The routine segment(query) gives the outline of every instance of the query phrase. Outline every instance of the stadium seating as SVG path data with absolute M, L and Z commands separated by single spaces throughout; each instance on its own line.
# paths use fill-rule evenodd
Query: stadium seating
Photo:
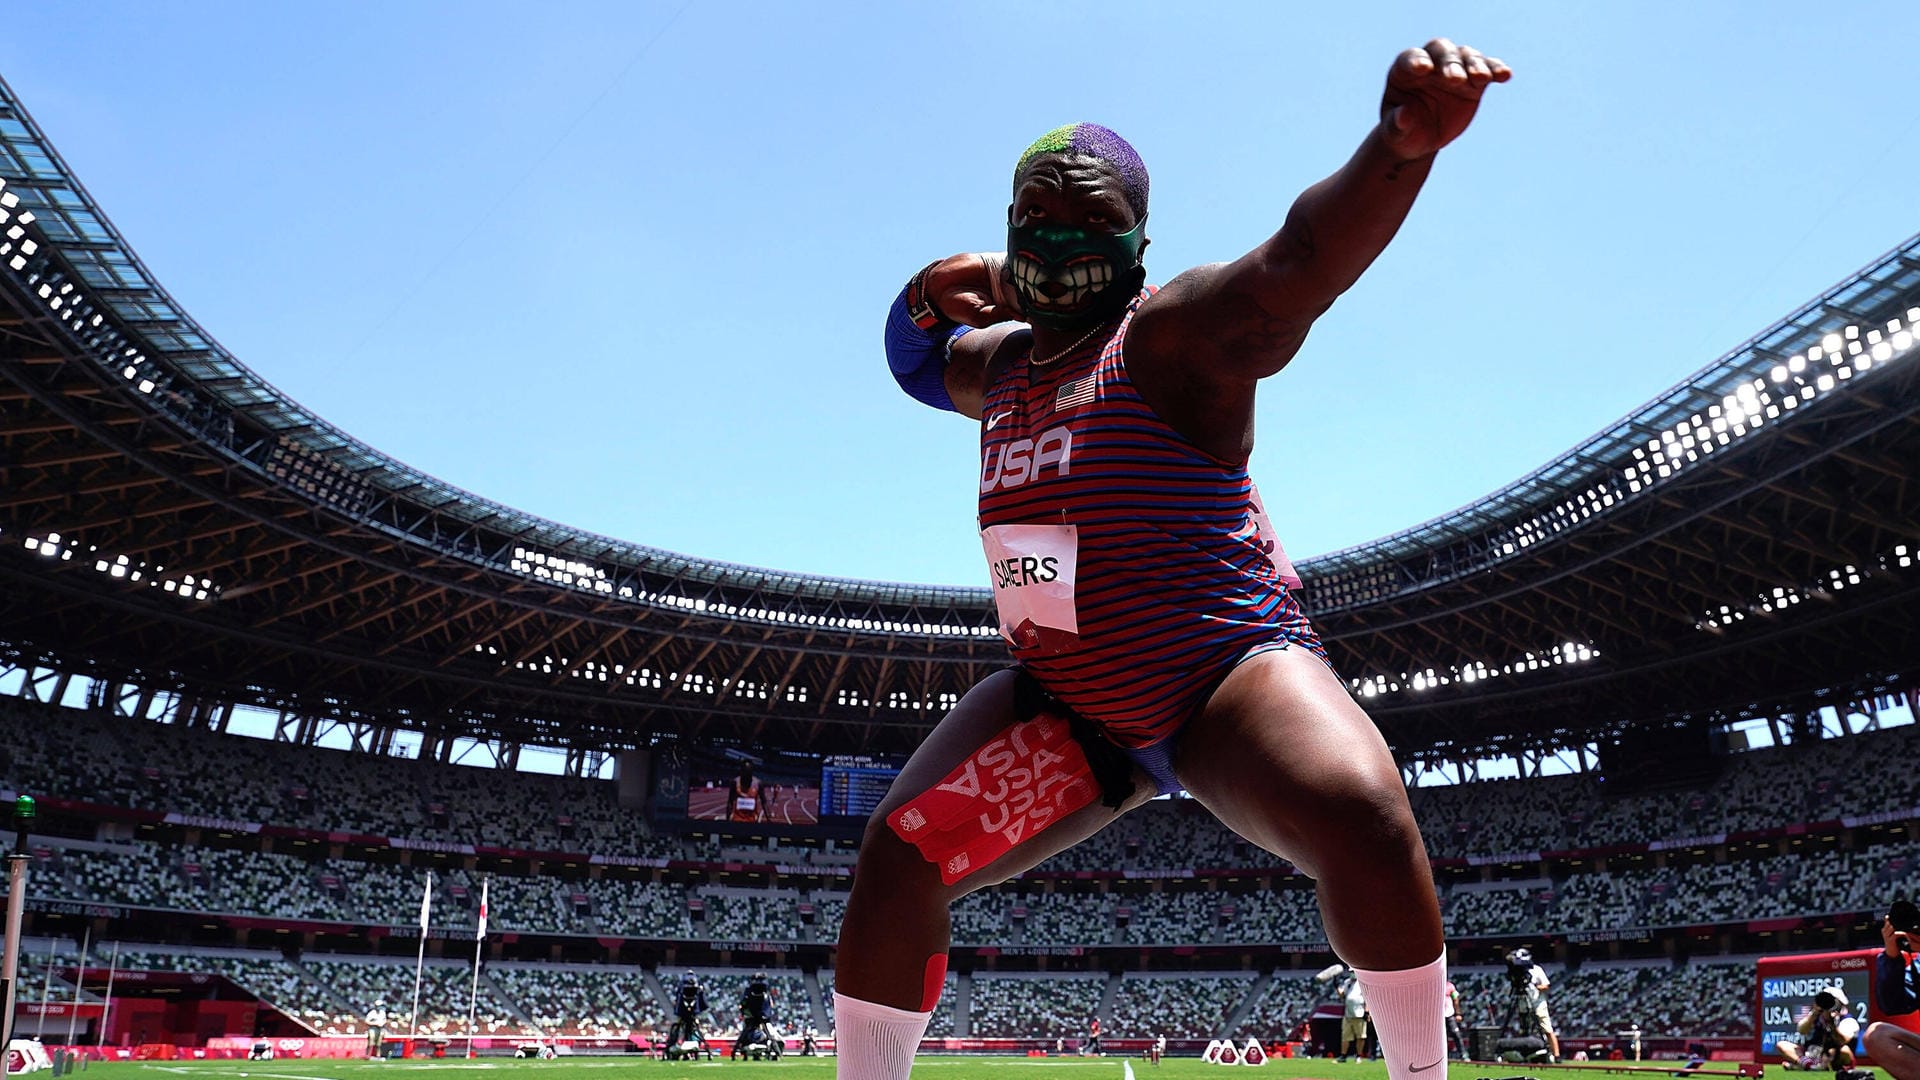
M 686 849 L 681 839 L 654 837 L 640 815 L 620 810 L 609 782 L 428 763 L 356 752 L 312 748 L 115 717 L 99 710 L 78 710 L 14 700 L 0 703 L 0 736 L 12 747 L 7 780 L 17 783 L 28 778 L 39 795 L 243 823 L 270 823 L 329 831 L 457 844 L 509 839 L 515 847 L 544 851 L 617 851 L 627 855 L 679 855 Z M 222 783 L 202 783 L 202 770 L 167 767 L 180 762 L 218 762 Z
M 243 951 L 201 948 L 183 952 L 169 952 L 147 949 L 119 951 L 116 962 L 125 970 L 174 971 L 223 975 L 287 1015 L 321 1032 L 336 1024 L 342 1012 L 329 987 L 305 975 L 300 968 L 281 957 Z
M 1441 896 L 1446 929 L 1455 938 L 1558 934 L 1598 927 L 1682 927 L 1762 918 L 1859 912 L 1883 902 L 1893 876 L 1912 866 L 1920 845 L 1897 839 L 1858 850 L 1810 850 L 1798 846 L 1768 857 L 1631 867 L 1609 873 L 1445 883 Z M 280 853 L 217 847 L 170 847 L 143 841 L 103 844 L 50 837 L 40 891 L 55 898 L 186 912 L 213 912 L 366 925 L 404 924 L 418 908 L 425 872 L 414 868 L 344 859 L 312 860 Z M 1150 893 L 984 891 L 963 899 L 952 908 L 953 941 L 963 945 L 1279 945 L 1324 943 L 1315 895 L 1304 887 L 1246 890 L 1169 889 Z M 489 881 L 495 930 L 673 940 L 831 942 L 845 906 L 845 894 L 816 889 L 806 895 L 816 911 L 811 926 L 802 921 L 798 890 L 701 887 L 611 877 L 575 880 L 494 875 Z M 456 870 L 438 875 L 432 917 L 436 927 L 470 927 L 476 923 L 480 876 Z
M 71 710 L 13 700 L 0 704 L 0 737 L 12 743 L 0 781 L 57 799 L 185 816 L 160 830 L 79 816 L 56 835 L 36 836 L 35 893 L 52 900 L 374 927 L 410 924 L 426 874 L 377 838 L 682 860 L 688 867 L 589 870 L 579 856 L 487 875 L 466 867 L 437 871 L 432 922 L 457 933 L 473 926 L 484 879 L 493 932 L 814 947 L 835 940 L 847 893 L 804 868 L 845 866 L 852 854 L 843 842 L 654 834 L 614 804 L 610 784 L 301 748 Z M 1831 821 L 1843 813 L 1907 808 L 1914 801 L 1903 763 L 1920 747 L 1920 730 L 1909 727 L 1810 746 L 1751 752 L 1702 792 L 1611 796 L 1598 776 L 1563 776 L 1419 789 L 1412 794 L 1436 862 L 1443 914 L 1451 938 L 1543 939 L 1600 928 L 1665 930 L 1777 917 L 1852 915 L 1875 909 L 1911 872 L 1920 850 L 1910 830 L 1851 831 L 1840 844 L 1775 833 L 1763 842 L 1722 843 L 1725 834 Z M 953 940 L 962 946 L 1244 946 L 1318 950 L 1326 939 L 1310 884 L 1230 834 L 1189 800 L 1154 802 L 1027 878 L 961 899 L 952 909 Z M 1105 975 L 993 971 L 949 976 L 930 1033 L 1078 1037 L 1105 1000 L 1110 1033 L 1208 1038 L 1244 1004 L 1235 1035 L 1269 1038 L 1296 1025 L 1320 990 L 1288 970 L 1259 985 L 1249 972 L 1129 972 L 1109 988 Z M 1555 1014 L 1564 1031 L 1592 1035 L 1631 1020 L 1651 1034 L 1736 1036 L 1751 1029 L 1747 962 L 1712 956 L 1692 963 L 1596 960 L 1554 975 Z M 222 974 L 320 1032 L 358 1032 L 366 1006 L 382 994 L 401 1025 L 411 1004 L 412 963 L 398 958 L 126 944 L 125 964 Z M 668 1016 L 632 968 L 544 962 L 524 955 L 488 964 L 479 985 L 478 1030 L 593 1035 L 659 1030 Z M 465 961 L 429 960 L 419 1018 L 424 1031 L 463 1030 L 472 970 Z M 1458 975 L 1470 1015 L 1496 1016 L 1506 1001 L 1503 973 L 1467 967 Z M 261 821 L 372 839 L 287 850 L 245 824 Z M 741 971 L 708 971 L 715 1031 L 731 1030 Z M 814 1014 L 807 981 L 789 967 L 772 972 L 790 1023 Z M 758 871 L 743 885 L 688 868 L 711 860 L 801 868 Z M 220 761 L 222 783 L 207 783 L 152 762 L 184 759 Z M 1663 840 L 1664 851 L 1575 858 L 1556 851 Z M 1283 869 L 1270 879 L 1195 874 L 1214 869 Z M 831 969 L 819 972 L 820 1008 L 830 1011 Z
M 619 810 L 608 782 L 429 763 L 354 752 L 307 748 L 14 700 L 0 703 L 0 735 L 14 747 L 5 780 L 18 787 L 29 779 L 41 795 L 239 823 L 256 822 L 438 843 L 506 842 L 523 849 L 702 860 L 728 855 L 768 862 L 845 862 L 817 846 L 775 840 L 757 848 L 727 847 L 711 836 L 693 838 L 652 833 L 641 815 Z M 1801 822 L 1832 821 L 1844 812 L 1906 807 L 1912 800 L 1901 771 L 1874 763 L 1910 759 L 1920 746 L 1920 731 L 1911 726 L 1838 740 L 1748 752 L 1710 788 L 1678 797 L 1662 793 L 1613 797 L 1597 775 L 1575 775 L 1420 788 L 1410 794 L 1435 859 L 1523 855 L 1616 843 L 1697 838 Z M 1189 800 L 1149 804 L 1041 869 L 1187 873 L 1196 867 L 1281 867 L 1285 863 L 1245 844 Z M 194 771 L 160 767 L 168 761 L 220 761 L 223 783 L 200 784 Z
M 1330 998 L 1332 987 L 1312 983 L 1305 972 L 1275 972 L 1268 984 L 1251 1006 L 1231 1037 L 1241 1040 L 1254 1037 L 1266 1042 L 1289 1037 L 1324 995 Z
M 487 967 L 487 973 L 503 994 L 515 1002 L 538 1029 L 551 1034 L 594 1036 L 614 1036 L 632 1032 L 664 1035 L 672 1021 L 668 1010 L 645 988 L 638 971 L 590 966 L 548 966 L 496 963 Z
M 1105 984 L 1105 976 L 1080 974 L 986 974 L 975 972 L 971 979 L 970 1035 L 976 1038 L 1017 1037 L 1064 1037 L 1071 1040 L 1083 1036 L 1100 1003 Z
M 321 1033 L 353 1033 L 365 1031 L 364 1014 L 375 1001 L 384 1000 L 391 1018 L 389 1031 L 397 1035 L 409 1030 L 409 1020 L 413 1015 L 414 961 L 401 959 L 330 956 L 307 956 L 301 961 L 309 973 L 332 990 L 335 997 L 346 1006 L 333 1016 Z M 421 968 L 419 1010 L 410 1030 L 423 1035 L 467 1032 L 467 1019 L 473 969 L 470 962 L 435 960 Z M 533 1034 L 515 1014 L 516 1008 L 498 996 L 487 979 L 479 984 L 473 1032 L 488 1035 Z
M 1233 1010 L 1244 998 L 1252 985 L 1254 972 L 1229 975 L 1153 974 L 1128 974 L 1122 978 L 1103 1028 L 1114 1037 L 1138 1038 L 1164 1035 L 1170 1038 L 1208 1039 L 1216 1037 Z

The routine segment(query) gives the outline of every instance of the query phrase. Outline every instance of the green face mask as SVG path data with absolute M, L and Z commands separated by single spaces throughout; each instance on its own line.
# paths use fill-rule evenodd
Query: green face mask
M 1028 323 L 1066 331 L 1089 327 L 1116 315 L 1137 294 L 1145 277 L 1140 255 L 1145 245 L 1144 218 L 1130 231 L 1117 235 L 1055 225 L 1008 226 L 1008 270 Z

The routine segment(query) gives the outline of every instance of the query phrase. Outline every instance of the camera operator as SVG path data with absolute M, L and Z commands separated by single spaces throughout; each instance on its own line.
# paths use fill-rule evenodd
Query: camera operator
M 1854 1061 L 1852 1042 L 1859 1029 L 1858 1023 L 1850 1014 L 1846 992 L 1843 986 L 1835 985 L 1816 992 L 1810 1007 L 1797 1026 L 1797 1038 L 1784 1038 L 1776 1042 L 1776 1049 L 1785 1060 L 1785 1068 L 1808 1070 L 1832 1068 L 1836 1071 L 1852 1068 Z
M 694 972 L 690 970 L 683 975 L 676 995 L 675 1006 L 676 1021 L 672 1026 L 669 1037 L 669 1045 L 676 1045 L 689 1041 L 703 1041 L 700 1029 L 699 1015 L 707 1010 L 708 1004 L 704 990 L 700 985 Z
M 756 972 L 749 980 L 740 998 L 739 1011 L 742 1025 L 731 1054 L 734 1059 L 744 1058 L 747 1048 L 763 1038 L 771 1043 L 771 1035 L 765 1030 L 772 1019 L 772 993 L 765 972 Z
M 1881 1014 L 1887 1016 L 1907 1015 L 1920 1010 L 1920 959 L 1916 959 L 1914 937 L 1920 934 L 1920 911 L 1911 901 L 1901 900 L 1893 904 L 1881 927 L 1884 951 L 1877 959 L 1875 994 Z M 1895 1080 L 1920 1080 L 1920 1034 L 1884 1022 L 1875 1022 L 1866 1031 L 1865 1048 L 1872 1060 L 1886 1069 Z
M 1533 1029 L 1545 1040 L 1551 1061 L 1560 1061 L 1560 1049 L 1549 1011 L 1546 992 L 1550 989 L 1551 983 L 1543 969 L 1533 961 L 1530 950 L 1521 947 L 1507 954 L 1508 976 L 1518 1005 L 1531 1017 Z

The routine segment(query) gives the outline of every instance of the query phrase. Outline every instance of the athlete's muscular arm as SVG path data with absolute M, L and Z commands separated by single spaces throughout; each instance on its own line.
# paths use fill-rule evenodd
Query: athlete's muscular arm
M 927 289 L 934 304 L 945 318 L 976 329 L 952 341 L 944 382 L 957 412 L 977 420 L 981 418 L 988 371 L 1003 350 L 1024 347 L 1025 326 L 1014 321 L 1020 318 L 1019 304 L 1005 278 L 1005 253 L 963 253 L 941 261 L 930 273 Z
M 1201 267 L 1174 278 L 1137 316 L 1126 347 L 1128 370 L 1137 379 L 1167 385 L 1154 369 L 1164 364 L 1182 369 L 1171 378 L 1210 385 L 1215 390 L 1250 383 L 1280 370 L 1298 350 L 1314 320 L 1353 284 L 1390 241 L 1410 209 L 1437 152 L 1465 131 L 1488 84 L 1508 81 L 1512 72 L 1502 61 L 1438 38 L 1424 48 L 1406 50 L 1391 66 L 1381 105 L 1381 120 L 1342 169 L 1306 190 L 1295 201 L 1279 233 L 1235 262 Z
M 957 411 L 976 420 L 983 418 L 984 398 L 991 370 L 1006 362 L 1004 355 L 1024 348 L 1030 333 L 1024 324 L 1005 323 L 971 332 L 955 340 L 950 355 L 951 359 L 945 373 L 945 385 Z

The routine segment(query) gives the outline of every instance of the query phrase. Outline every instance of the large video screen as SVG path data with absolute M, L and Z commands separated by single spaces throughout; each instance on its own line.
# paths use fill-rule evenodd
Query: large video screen
M 1778 1039 L 1793 1036 L 1797 1025 L 1809 1011 L 1814 994 L 1835 984 L 1843 985 L 1850 1001 L 1857 1005 L 1869 1001 L 1871 951 L 1763 958 L 1758 964 L 1758 1059 L 1772 1063 L 1780 1060 L 1776 1047 Z M 1870 1003 L 1867 1010 L 1853 1013 L 1863 1029 L 1872 1017 Z
M 808 825 L 818 823 L 820 812 L 819 759 L 810 756 L 728 750 L 698 751 L 690 754 L 687 769 L 686 815 L 689 819 L 753 824 Z
M 866 818 L 875 810 L 900 770 L 901 763 L 895 759 L 865 756 L 843 755 L 823 758 L 820 769 L 819 805 L 821 816 Z

